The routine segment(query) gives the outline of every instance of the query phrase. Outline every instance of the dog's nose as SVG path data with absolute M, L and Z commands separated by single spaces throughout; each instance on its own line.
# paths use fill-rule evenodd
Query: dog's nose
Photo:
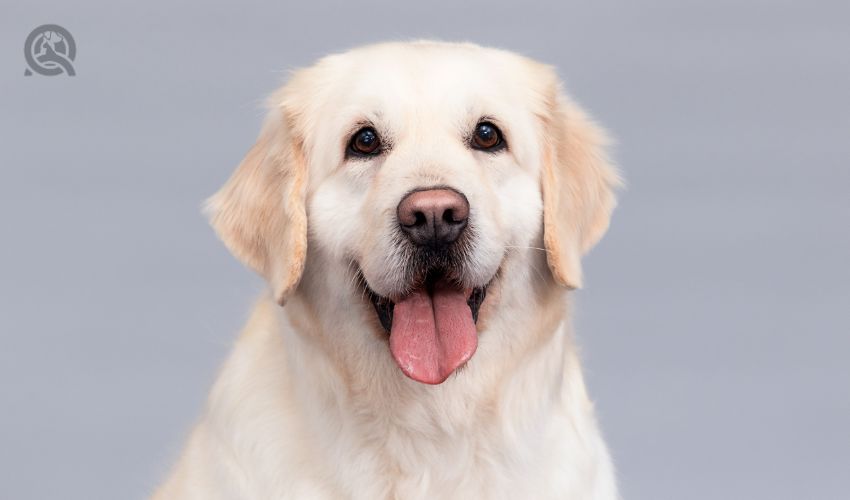
M 469 203 L 464 195 L 452 189 L 442 188 L 415 191 L 408 194 L 402 199 L 397 208 L 397 216 L 401 228 L 411 241 L 417 245 L 438 247 L 447 245 L 456 241 L 466 226 L 469 214 Z

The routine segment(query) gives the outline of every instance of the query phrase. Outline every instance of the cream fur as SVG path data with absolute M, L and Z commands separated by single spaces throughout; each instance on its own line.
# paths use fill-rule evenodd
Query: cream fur
M 612 190 L 619 180 L 604 156 L 602 133 L 565 97 L 551 68 L 510 53 L 468 44 L 419 42 L 376 45 L 325 58 L 297 74 L 270 101 L 271 112 L 259 139 L 233 177 L 207 204 L 213 225 L 232 253 L 269 280 L 271 295 L 260 300 L 214 386 L 207 407 L 171 475 L 153 497 L 157 499 L 331 499 L 565 498 L 610 500 L 618 497 L 611 463 L 586 393 L 569 320 L 569 291 L 582 283 L 580 258 L 605 232 L 614 202 Z M 393 231 L 395 205 L 412 188 L 446 184 L 466 194 L 471 206 L 470 225 L 475 235 L 461 279 L 467 286 L 481 286 L 493 280 L 478 323 L 479 348 L 470 362 L 439 386 L 427 386 L 406 378 L 391 359 L 386 338 L 352 273 L 359 267 L 373 291 L 393 298 L 405 293 L 406 284 Z M 342 155 L 351 133 L 368 120 L 393 147 L 385 154 L 369 161 L 346 161 Z M 496 155 L 469 150 L 464 136 L 484 116 L 504 131 L 509 149 Z

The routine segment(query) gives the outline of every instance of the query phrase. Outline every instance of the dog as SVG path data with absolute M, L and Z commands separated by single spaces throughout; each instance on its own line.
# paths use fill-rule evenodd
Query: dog
M 468 44 L 419 41 L 373 45 L 326 57 L 292 75 L 288 83 L 272 95 L 260 137 L 222 189 L 208 200 L 206 209 L 217 234 L 234 256 L 268 280 L 269 292 L 260 299 L 214 385 L 205 410 L 171 474 L 154 494 L 154 499 L 616 499 L 618 495 L 613 466 L 586 392 L 570 322 L 571 291 L 582 286 L 581 258 L 607 231 L 620 178 L 608 158 L 606 134 L 567 96 L 553 68 L 511 52 Z

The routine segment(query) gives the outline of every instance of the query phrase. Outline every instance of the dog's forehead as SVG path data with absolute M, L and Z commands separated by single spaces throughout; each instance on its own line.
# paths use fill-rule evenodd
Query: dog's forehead
M 352 72 L 352 82 L 359 91 L 367 91 L 371 88 L 409 90 L 414 90 L 421 95 L 432 93 L 437 95 L 474 87 L 486 92 L 487 88 L 480 88 L 482 83 L 491 82 L 490 88 L 495 88 L 501 83 L 506 83 L 506 75 L 501 71 L 507 61 L 497 55 L 482 49 L 462 49 L 439 46 L 433 47 L 404 46 L 387 49 L 379 48 L 351 54 L 354 64 L 361 70 Z
M 328 93 L 325 103 L 341 108 L 370 106 L 388 113 L 404 113 L 416 108 L 437 111 L 475 112 L 475 108 L 520 107 L 533 107 L 539 97 L 540 77 L 543 66 L 513 53 L 466 44 L 420 43 L 389 44 L 367 47 L 328 58 L 322 66 L 327 80 L 334 89 Z

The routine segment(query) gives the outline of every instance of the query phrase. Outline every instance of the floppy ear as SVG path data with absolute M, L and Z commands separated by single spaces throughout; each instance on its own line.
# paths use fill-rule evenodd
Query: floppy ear
M 608 144 L 604 132 L 593 123 L 578 106 L 569 101 L 556 82 L 551 91 L 548 105 L 549 111 L 545 119 L 545 131 L 547 143 L 544 154 L 542 181 L 544 220 L 544 242 L 549 266 L 556 282 L 569 288 L 580 288 L 582 284 L 581 258 L 603 235 L 608 227 L 611 213 L 616 204 L 613 190 L 622 183 L 615 169 L 610 165 L 604 147 Z
M 294 140 L 291 128 L 287 123 L 287 117 L 280 107 L 271 112 L 258 139 L 227 183 L 206 202 L 206 211 L 217 234 L 231 252 L 242 262 L 266 278 L 278 303 L 282 305 L 298 284 L 303 270 L 307 246 L 307 220 L 305 206 L 306 166 L 300 143 Z

